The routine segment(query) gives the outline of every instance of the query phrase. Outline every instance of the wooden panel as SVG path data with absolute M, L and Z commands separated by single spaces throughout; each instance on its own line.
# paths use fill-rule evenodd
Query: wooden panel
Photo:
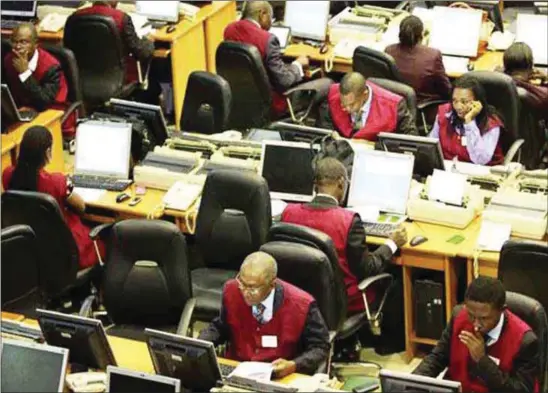
M 423 344 L 435 346 L 437 344 L 437 340 L 428 338 L 420 338 L 415 336 L 415 333 L 413 333 L 410 339 L 413 342 L 419 344 Z
M 217 1 L 211 4 L 215 8 L 209 16 L 205 20 L 205 40 L 207 64 L 207 70 L 212 73 L 216 73 L 215 61 L 216 51 L 218 46 L 224 39 L 224 31 L 227 25 L 235 21 L 237 17 L 235 1 Z
M 404 303 L 405 338 L 406 348 L 405 361 L 410 362 L 414 357 L 416 350 L 416 345 L 411 339 L 413 335 L 414 327 L 413 287 L 412 282 L 412 269 L 404 265 L 402 269 L 403 279 Z
M 416 252 L 409 250 L 403 250 L 402 253 L 402 257 L 403 265 L 410 267 L 414 267 L 419 268 L 439 271 L 443 271 L 445 264 L 445 257 L 420 252 Z

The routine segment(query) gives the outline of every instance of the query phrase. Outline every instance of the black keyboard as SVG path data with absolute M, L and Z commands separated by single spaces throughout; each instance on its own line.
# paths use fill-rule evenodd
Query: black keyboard
M 72 178 L 73 185 L 76 187 L 87 188 L 102 189 L 110 191 L 116 191 L 118 192 L 123 191 L 131 184 L 131 180 L 118 180 L 109 178 L 93 176 L 75 175 Z
M 386 237 L 387 239 L 390 235 L 396 228 L 393 224 L 383 223 L 364 223 L 364 229 L 367 236 Z
M 1 27 L 2 29 L 6 29 L 10 30 L 13 29 L 25 21 L 20 20 L 10 19 L 1 19 L 0 21 Z
M 223 377 L 227 377 L 237 367 L 224 364 L 219 363 L 219 367 L 221 372 L 221 374 Z

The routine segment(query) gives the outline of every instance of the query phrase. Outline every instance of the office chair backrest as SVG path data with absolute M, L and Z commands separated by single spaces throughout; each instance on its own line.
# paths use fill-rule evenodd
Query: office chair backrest
M 78 66 L 74 53 L 68 48 L 58 45 L 54 45 L 40 44 L 41 48 L 47 51 L 55 57 L 60 62 L 68 87 L 68 94 L 67 98 L 70 103 L 84 100 L 83 99 L 79 73 Z
M 519 126 L 519 138 L 524 139 L 524 144 L 522 148 L 521 163 L 525 165 L 527 169 L 537 169 L 542 161 L 541 153 L 546 140 L 545 128 L 547 127 L 543 119 L 545 114 L 540 112 L 531 104 L 534 99 L 526 89 L 518 86 L 517 90 L 520 103 Z
M 206 266 L 212 268 L 219 268 L 231 270 L 238 270 L 245 257 L 258 249 L 266 240 L 271 223 L 271 206 L 269 190 L 266 181 L 260 176 L 252 172 L 233 170 L 215 170 L 208 175 L 202 195 L 196 226 L 196 239 Z
M 2 299 L 2 310 L 11 310 L 10 305 L 21 302 L 30 297 L 37 292 L 39 285 L 39 264 L 34 231 L 27 225 L 15 225 L 2 229 L 0 234 L 2 251 L 2 270 L 1 279 L 2 287 L 1 291 Z
M 230 113 L 232 98 L 232 94 L 230 86 L 224 78 L 218 75 L 203 71 L 193 71 L 189 77 L 183 107 L 183 114 L 180 125 L 181 130 L 206 134 L 213 134 L 222 132 L 228 129 L 228 124 Z
M 169 222 L 160 220 L 131 219 L 118 222 L 112 227 L 108 240 L 104 279 L 104 303 L 109 315 L 115 324 L 134 324 L 144 326 L 164 326 L 177 323 L 188 299 L 192 297 L 192 292 L 185 237 L 175 225 Z
M 5 69 L 4 58 L 12 49 L 11 41 L 7 38 L 2 37 L 1 40 L 1 69 L 2 73 L 1 75 L 2 83 L 5 83 L 6 74 Z
M 469 75 L 473 76 L 481 83 L 485 90 L 486 94 L 487 102 L 497 110 L 504 123 L 504 129 L 500 136 L 501 146 L 505 154 L 512 144 L 518 137 L 518 127 L 520 108 L 520 104 L 516 86 L 512 78 L 504 73 L 491 71 L 472 71 L 464 75 Z
M 242 130 L 263 127 L 269 123 L 271 118 L 271 110 L 272 96 L 270 83 L 259 50 L 253 45 L 229 41 L 220 43 L 216 53 L 216 72 L 227 81 L 232 91 L 232 104 L 230 114 L 229 128 Z
M 386 53 L 362 46 L 358 46 L 355 50 L 353 56 L 353 70 L 360 73 L 367 78 L 382 78 L 404 83 L 396 64 L 394 58 Z
M 548 308 L 548 245 L 529 241 L 521 241 L 509 240 L 503 246 L 500 255 L 498 270 L 498 277 L 503 283 L 507 290 L 524 294 L 537 300 L 543 305 L 544 309 Z
M 547 315 L 544 307 L 536 300 L 528 296 L 518 293 L 506 291 L 506 303 L 509 310 L 529 325 L 539 340 L 539 365 L 540 375 L 539 386 L 545 388 L 540 390 L 545 392 L 548 387 L 547 385 L 548 362 L 547 358 L 548 354 L 548 324 Z
M 11 191 L 5 191 L 1 198 L 2 212 L 1 219 L 3 228 L 19 224 L 30 226 L 36 235 L 36 247 L 39 257 L 39 280 L 41 288 L 49 299 L 59 296 L 65 289 L 75 282 L 79 264 L 79 256 L 78 249 L 72 234 L 67 225 L 57 202 L 51 195 L 41 193 L 24 191 Z
M 338 302 L 340 287 L 334 285 L 335 277 L 332 264 L 326 254 L 314 247 L 299 243 L 280 241 L 274 241 L 263 244 L 261 250 L 272 256 L 277 262 L 279 278 L 296 286 L 307 292 L 314 297 L 330 331 L 339 331 L 345 319 L 347 309 Z
M 378 78 L 375 77 L 367 79 L 371 82 L 404 98 L 408 109 L 412 117 L 414 123 L 416 122 L 417 104 L 417 99 L 416 94 L 413 88 L 408 85 L 404 83 L 393 80 L 382 78 Z
M 101 15 L 79 15 L 73 14 L 67 20 L 64 30 L 64 46 L 72 50 L 77 61 L 81 79 L 82 93 L 86 102 L 92 105 L 101 105 L 113 97 L 123 87 L 125 80 L 125 56 L 121 36 L 112 18 Z

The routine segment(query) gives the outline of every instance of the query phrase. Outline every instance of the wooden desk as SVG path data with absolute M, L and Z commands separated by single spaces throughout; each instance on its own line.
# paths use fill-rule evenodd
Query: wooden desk
M 1 135 L 1 150 L 2 154 L 1 167 L 2 171 L 8 166 L 16 164 L 17 157 L 20 143 L 26 130 L 31 127 L 39 125 L 47 127 L 50 131 L 53 138 L 52 155 L 52 159 L 45 169 L 50 172 L 64 172 L 63 141 L 61 123 L 62 111 L 54 110 L 47 110 L 40 113 L 32 122 L 19 123 L 9 127 L 7 132 Z
M 224 31 L 227 25 L 233 22 L 237 19 L 236 1 L 215 1 L 203 8 L 205 13 L 206 13 L 204 25 L 205 29 L 205 42 L 207 66 L 207 72 L 216 73 L 216 50 L 220 43 L 224 41 Z

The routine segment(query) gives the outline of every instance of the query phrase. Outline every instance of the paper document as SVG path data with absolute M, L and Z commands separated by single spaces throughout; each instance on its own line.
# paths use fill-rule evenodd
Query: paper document
M 270 381 L 272 373 L 273 367 L 271 363 L 255 362 L 241 362 L 231 374 L 231 375 L 235 375 L 249 378 L 254 379 L 260 381 Z
M 106 192 L 106 190 L 102 189 L 83 188 L 75 187 L 74 186 L 73 191 L 73 192 L 79 195 L 84 201 L 85 202 L 92 202 L 96 201 L 102 197 Z
M 463 201 L 467 177 L 464 175 L 457 173 L 448 172 L 435 169 L 429 183 L 428 196 L 429 200 L 437 201 L 454 205 L 461 206 Z
M 478 237 L 478 243 L 477 245 L 478 249 L 488 251 L 495 251 L 500 252 L 504 243 L 510 238 L 511 230 L 512 229 L 511 224 L 507 224 L 491 222 L 484 219 L 481 226 L 480 233 Z
M 446 56 L 442 56 L 443 65 L 447 74 L 463 74 L 468 72 L 469 59 L 465 57 Z

